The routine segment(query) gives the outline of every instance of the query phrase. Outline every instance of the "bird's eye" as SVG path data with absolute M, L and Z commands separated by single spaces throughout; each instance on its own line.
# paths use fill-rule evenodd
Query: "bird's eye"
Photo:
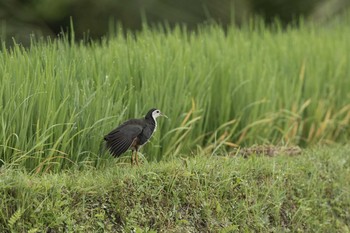
M 156 113 L 159 113 L 159 110 L 157 110 Z

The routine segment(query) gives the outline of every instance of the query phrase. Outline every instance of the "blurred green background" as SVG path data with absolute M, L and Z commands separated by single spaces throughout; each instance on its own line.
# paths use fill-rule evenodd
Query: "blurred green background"
M 223 0 L 219 1 L 214 0 L 115 0 L 30 0 L 0 0 L 0 38 L 10 43 L 13 39 L 24 44 L 28 44 L 32 33 L 41 36 L 57 36 L 60 32 L 69 30 L 70 19 L 73 19 L 75 35 L 77 39 L 86 38 L 98 38 L 106 34 L 115 23 L 121 24 L 124 29 L 137 30 L 142 29 L 142 22 L 146 22 L 151 25 L 157 25 L 165 23 L 169 26 L 177 24 L 185 24 L 188 29 L 195 29 L 197 25 L 214 21 L 224 26 L 233 23 L 239 26 L 248 22 L 253 17 L 257 16 L 264 19 L 268 23 L 272 23 L 277 17 L 283 25 L 287 25 L 294 21 L 302 16 L 305 20 L 309 20 L 324 23 L 350 6 L 350 0 Z

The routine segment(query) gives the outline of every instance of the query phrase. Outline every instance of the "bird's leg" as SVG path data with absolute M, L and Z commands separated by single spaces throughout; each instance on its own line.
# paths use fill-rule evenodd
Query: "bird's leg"
M 138 149 L 136 149 L 135 152 L 136 152 L 135 156 L 136 160 L 136 165 L 138 166 L 139 165 L 138 162 Z
M 131 161 L 131 165 L 134 165 L 134 150 L 132 150 Z

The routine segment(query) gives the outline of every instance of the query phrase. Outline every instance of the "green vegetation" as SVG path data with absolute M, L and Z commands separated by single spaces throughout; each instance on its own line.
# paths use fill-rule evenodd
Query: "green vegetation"
M 263 24 L 239 29 L 232 27 L 226 31 L 216 26 L 206 26 L 192 33 L 178 27 L 173 30 L 156 30 L 146 29 L 134 35 L 122 36 L 121 32 L 97 42 L 75 44 L 67 39 L 48 41 L 34 41 L 28 50 L 17 44 L 9 50 L 3 43 L 0 58 L 0 232 L 112 232 L 124 230 L 182 232 L 204 231 L 279 232 L 349 232 L 350 218 L 350 166 L 349 147 L 308 149 L 298 156 L 277 156 L 272 158 L 261 156 L 250 156 L 246 159 L 234 152 L 233 147 L 267 143 L 306 146 L 349 142 L 350 134 L 350 63 L 349 18 L 320 29 L 313 25 L 303 25 L 298 29 L 266 29 Z M 159 127 L 151 141 L 142 151 L 142 167 L 130 167 L 127 155 L 115 160 L 104 151 L 102 141 L 104 135 L 125 119 L 143 116 L 150 107 L 158 107 L 171 118 L 159 120 Z
M 148 161 L 161 160 L 204 151 L 209 154 L 214 154 L 229 151 L 232 146 L 239 145 L 243 146 L 263 143 L 309 145 L 320 143 L 345 142 L 349 140 L 350 102 L 349 88 L 350 84 L 350 56 L 349 29 L 348 24 L 339 22 L 326 28 L 318 28 L 312 25 L 305 25 L 298 29 L 266 29 L 263 25 L 239 29 L 232 27 L 225 32 L 219 27 L 207 25 L 194 34 L 178 28 L 166 31 L 146 29 L 136 35 L 122 36 L 122 32 L 98 42 L 75 44 L 66 39 L 44 42 L 34 42 L 28 50 L 18 45 L 7 51 L 4 44 L 0 56 L 0 158 L 2 163 L 23 166 L 32 172 L 58 171 L 72 167 L 95 167 L 112 160 L 102 155 L 101 146 L 102 136 L 128 117 L 142 117 L 149 108 L 158 107 L 169 116 L 170 120 L 160 119 L 158 129 L 151 143 L 144 148 L 143 152 Z
M 0 193 L 1 197 L 0 208 L 0 232 L 122 232 L 129 232 L 133 227 L 139 232 L 251 232 L 350 232 L 350 147 L 329 149 L 323 148 L 309 149 L 299 156 L 279 156 L 275 157 L 253 156 L 247 158 L 239 157 L 210 156 L 200 155 L 185 159 L 178 158 L 167 162 L 151 163 L 131 168 L 129 164 L 110 164 L 103 170 L 87 169 L 83 171 L 71 170 L 59 173 L 37 175 L 3 168 L 0 173 Z

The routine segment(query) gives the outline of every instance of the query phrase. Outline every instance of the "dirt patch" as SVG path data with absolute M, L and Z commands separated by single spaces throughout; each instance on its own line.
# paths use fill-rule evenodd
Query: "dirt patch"
M 294 156 L 299 155 L 302 153 L 302 149 L 300 147 L 296 146 L 284 146 L 264 145 L 257 145 L 257 146 L 238 148 L 234 149 L 230 154 L 232 156 L 240 156 L 247 157 L 252 155 L 267 156 L 272 157 L 280 155 Z

